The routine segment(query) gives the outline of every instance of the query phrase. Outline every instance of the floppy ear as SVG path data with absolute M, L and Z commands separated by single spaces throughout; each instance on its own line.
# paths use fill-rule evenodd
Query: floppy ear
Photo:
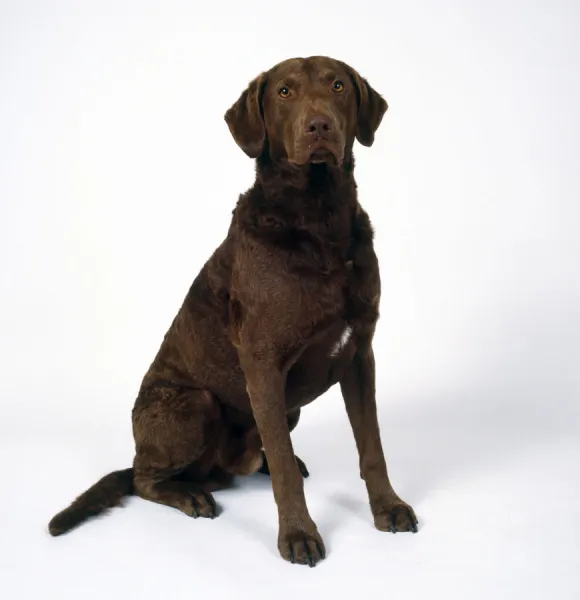
M 375 134 L 388 107 L 387 103 L 382 96 L 371 87 L 367 80 L 362 77 L 354 70 L 350 69 L 357 89 L 358 101 L 358 111 L 356 131 L 356 138 L 363 146 L 371 146 L 374 141 Z
M 236 102 L 225 112 L 225 120 L 235 141 L 250 158 L 256 158 L 262 154 L 265 143 L 266 134 L 261 105 L 262 95 L 266 77 L 262 74 L 248 84 L 248 88 L 244 91 Z

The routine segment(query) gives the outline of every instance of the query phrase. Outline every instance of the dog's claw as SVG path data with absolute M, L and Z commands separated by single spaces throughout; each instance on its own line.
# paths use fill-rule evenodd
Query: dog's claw
M 412 522 L 411 529 L 411 530 L 413 533 L 417 533 L 418 531 L 417 522 Z
M 196 519 L 200 516 L 199 511 L 199 506 L 194 496 L 192 494 L 191 498 L 192 502 L 193 513 L 192 517 Z
M 211 512 L 209 516 L 212 520 L 213 519 L 217 516 L 217 506 L 215 501 L 213 497 L 210 493 L 203 492 L 203 494 L 211 508 Z
M 306 551 L 308 563 L 311 568 L 315 566 L 315 564 L 311 553 L 309 548 L 308 541 L 304 540 L 305 551 Z

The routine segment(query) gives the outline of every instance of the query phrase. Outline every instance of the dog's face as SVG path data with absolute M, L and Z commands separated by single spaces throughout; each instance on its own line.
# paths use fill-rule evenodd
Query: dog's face
M 362 145 L 371 146 L 388 104 L 356 71 L 344 63 L 327 57 L 292 58 L 279 64 L 252 81 L 234 105 L 226 112 L 225 119 L 235 140 L 248 156 L 256 158 L 267 152 L 274 161 L 287 161 L 299 167 L 312 163 L 325 163 L 340 165 L 353 144 L 355 137 Z

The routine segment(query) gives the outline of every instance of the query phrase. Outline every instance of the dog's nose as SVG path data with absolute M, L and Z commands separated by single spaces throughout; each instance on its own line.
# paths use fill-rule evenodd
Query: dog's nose
M 331 130 L 330 118 L 320 115 L 314 117 L 307 123 L 306 132 L 311 136 L 316 139 L 324 138 Z

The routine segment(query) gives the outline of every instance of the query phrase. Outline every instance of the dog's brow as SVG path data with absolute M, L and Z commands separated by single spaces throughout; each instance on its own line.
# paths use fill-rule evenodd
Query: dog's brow
M 335 70 L 330 70 L 326 69 L 318 72 L 318 75 L 319 79 L 325 82 L 330 82 L 337 78 L 337 74 Z
M 282 77 L 280 81 L 282 81 L 288 85 L 292 86 L 296 86 L 299 82 L 301 78 L 294 73 L 290 73 Z

